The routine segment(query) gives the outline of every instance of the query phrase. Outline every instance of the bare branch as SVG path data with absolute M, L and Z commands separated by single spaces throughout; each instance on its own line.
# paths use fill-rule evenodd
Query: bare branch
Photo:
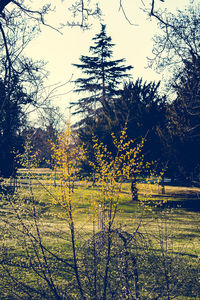
M 11 62 L 10 55 L 7 42 L 6 36 L 3 28 L 1 22 L 0 25 L 0 31 L 2 35 L 4 43 L 6 54 L 6 61 L 8 62 L 8 66 L 9 67 L 5 66 L 6 69 L 5 76 L 4 80 L 8 82 L 10 81 L 11 73 L 12 64 Z
M 138 24 L 135 24 L 131 22 L 129 18 L 128 18 L 122 3 L 122 0 L 120 0 L 119 7 L 119 12 L 121 10 L 125 18 L 128 22 L 129 24 L 134 26 L 138 26 Z
M 17 1 L 13 0 L 12 2 L 26 14 L 37 21 L 41 22 L 42 25 L 49 27 L 54 30 L 61 34 L 63 33 L 58 29 L 54 27 L 49 24 L 46 23 L 44 19 L 44 15 L 46 15 L 50 10 L 51 12 L 51 6 L 50 4 L 46 5 L 41 8 L 41 11 L 37 10 L 32 10 L 27 8 L 23 6 L 19 3 Z M 36 14 L 36 18 L 35 16 Z M 39 20 L 38 18 L 39 16 Z
M 69 9 L 69 11 L 71 11 L 73 15 L 73 18 L 78 18 L 80 15 L 80 20 L 78 21 L 74 21 L 74 20 L 71 22 L 67 21 L 66 25 L 73 27 L 77 26 L 82 28 L 83 29 L 88 29 L 92 26 L 91 25 L 89 22 L 89 18 L 91 17 L 95 17 L 99 19 L 100 19 L 102 14 L 99 6 L 97 2 L 94 7 L 86 7 L 85 4 L 85 0 L 78 0 L 80 1 L 76 1 Z

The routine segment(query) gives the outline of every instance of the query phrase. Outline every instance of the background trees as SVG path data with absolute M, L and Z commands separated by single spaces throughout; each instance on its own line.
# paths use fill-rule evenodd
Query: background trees
M 167 124 L 168 124 L 167 115 L 167 107 L 166 98 L 160 96 L 158 91 L 159 83 L 151 82 L 143 82 L 142 79 L 138 79 L 134 82 L 125 83 L 123 89 L 118 89 L 118 96 L 115 97 L 109 105 L 109 110 L 103 110 L 99 112 L 95 119 L 91 117 L 86 119 L 83 126 L 78 129 L 81 140 L 91 149 L 88 153 L 88 155 L 92 156 L 92 147 L 90 144 L 92 140 L 92 135 L 96 136 L 107 145 L 111 152 L 113 152 L 111 133 L 115 133 L 117 137 L 125 126 L 127 129 L 127 134 L 129 138 L 134 140 L 139 144 L 143 138 L 145 140 L 143 152 L 146 161 L 155 161 L 159 162 L 158 166 L 160 170 L 166 165 L 168 158 L 166 145 L 166 139 L 168 139 Z
M 163 136 L 165 129 L 167 125 L 166 116 L 166 98 L 160 96 L 158 91 L 160 83 L 150 82 L 143 82 L 142 79 L 138 79 L 134 82 L 130 82 L 124 86 L 124 89 L 120 93 L 120 97 L 116 98 L 114 104 L 113 109 L 115 117 L 115 121 L 113 123 L 113 130 L 116 131 L 121 125 L 126 123 L 128 136 L 132 139 L 139 141 L 143 138 L 145 139 L 144 148 L 144 154 L 147 161 L 158 160 L 163 163 L 164 158 L 162 154 L 163 150 Z
M 10 84 L 9 90 L 2 80 L 0 82 L 0 108 L 1 106 L 0 113 L 0 176 L 7 177 L 14 175 L 15 168 L 14 163 L 15 152 L 22 149 L 22 139 L 20 135 L 20 130 L 25 122 L 26 118 L 23 112 L 23 106 L 31 103 L 32 99 L 24 92 L 22 88 L 17 81 L 17 78 L 14 78 Z M 10 88 L 12 84 L 12 89 Z
M 57 138 L 62 127 L 61 124 L 62 116 L 58 108 L 53 107 L 49 104 L 48 108 L 45 107 L 45 109 L 40 116 L 39 120 L 35 126 L 29 124 L 22 132 L 22 134 L 24 145 L 26 148 L 26 143 L 30 144 L 31 150 L 32 153 L 36 153 L 37 162 L 37 166 L 43 168 L 53 168 L 53 158 L 52 143 L 55 144 L 57 143 Z
M 34 62 L 33 60 L 23 56 L 23 51 L 34 35 L 34 28 L 31 28 L 22 22 L 21 18 L 14 12 L 10 13 L 8 20 L 1 23 L 0 28 L 1 33 L 0 38 L 0 87 L 1 91 L 0 102 L 0 176 L 7 177 L 15 174 L 15 164 L 14 159 L 17 152 L 22 150 L 23 147 L 22 130 L 26 126 L 28 109 L 32 106 L 39 105 L 40 100 L 37 100 L 38 95 L 37 94 L 39 89 L 42 88 L 42 82 L 47 73 L 43 70 L 44 64 L 42 61 Z
M 169 99 L 171 99 L 171 104 L 168 105 L 169 109 L 168 120 L 168 126 L 171 136 L 169 145 L 170 149 L 170 167 L 175 175 L 185 181 L 198 181 L 200 172 L 199 168 L 200 162 L 198 154 L 199 152 L 199 136 L 200 122 L 199 118 L 200 114 L 199 107 L 199 64 L 200 50 L 199 46 L 200 38 L 199 24 L 200 16 L 200 4 L 188 6 L 185 10 L 178 10 L 176 14 L 166 14 L 164 22 L 160 22 L 160 34 L 155 37 L 154 52 L 155 56 L 152 61 L 159 70 L 165 70 L 169 71 L 171 79 L 167 82 L 169 94 Z
M 191 183 L 199 180 L 200 170 L 200 162 L 199 158 L 200 148 L 199 138 L 200 134 L 200 85 L 199 81 L 200 77 L 200 57 L 192 54 L 192 58 L 184 61 L 184 67 L 179 75 L 178 79 L 174 82 L 173 87 L 177 94 L 176 98 L 170 106 L 170 129 L 173 140 L 171 147 L 173 147 L 173 151 L 176 158 L 177 166 L 176 174 L 182 181 Z

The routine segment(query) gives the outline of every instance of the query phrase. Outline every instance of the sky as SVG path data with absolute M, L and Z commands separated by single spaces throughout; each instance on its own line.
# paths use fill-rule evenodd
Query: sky
M 81 76 L 80 70 L 72 66 L 72 63 L 80 63 L 79 59 L 81 55 L 90 55 L 88 51 L 92 43 L 92 39 L 100 30 L 101 27 L 98 20 L 91 20 L 93 23 L 92 29 L 84 31 L 77 27 L 72 28 L 67 26 L 62 28 L 61 34 L 49 27 L 42 26 L 40 34 L 31 42 L 25 51 L 26 55 L 35 59 L 43 59 L 48 62 L 46 67 L 50 74 L 45 84 L 47 85 L 62 84 L 66 83 L 63 87 L 57 90 L 57 94 L 63 94 L 53 99 L 53 104 L 59 106 L 63 114 L 66 115 L 66 120 L 69 116 L 69 103 L 77 99 L 77 95 L 73 93 L 74 85 L 69 82 Z M 112 59 L 117 59 L 126 58 L 126 65 L 132 65 L 133 69 L 131 72 L 134 81 L 139 77 L 141 77 L 148 81 L 154 80 L 157 81 L 162 78 L 162 74 L 158 74 L 154 70 L 147 68 L 147 57 L 152 57 L 152 45 L 153 47 L 152 37 L 157 31 L 156 20 L 150 20 L 146 14 L 142 10 L 142 0 L 125 0 L 123 3 L 128 18 L 134 25 L 129 24 L 119 7 L 119 0 L 111 0 L 107 1 L 99 0 L 101 8 L 102 6 L 103 16 L 101 22 L 107 26 L 107 34 L 112 37 L 112 42 L 116 45 L 113 49 L 114 54 Z M 67 9 L 68 5 L 68 1 L 55 0 L 56 6 L 55 12 L 49 14 L 47 18 L 47 23 L 58 28 L 61 23 L 66 23 L 66 20 L 70 20 L 71 16 Z M 160 8 L 165 8 L 173 12 L 177 8 L 182 9 L 192 1 L 186 0 L 165 0 L 165 2 L 159 2 Z

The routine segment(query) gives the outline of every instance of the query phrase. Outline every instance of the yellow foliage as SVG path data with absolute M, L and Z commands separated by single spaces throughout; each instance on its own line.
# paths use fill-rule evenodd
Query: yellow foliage
M 93 145 L 95 158 L 95 162 L 90 162 L 90 165 L 93 167 L 95 175 L 95 182 L 98 187 L 100 194 L 101 194 L 94 204 L 97 211 L 101 206 L 101 210 L 105 213 L 104 219 L 105 223 L 104 226 L 111 226 L 114 220 L 116 214 L 118 202 L 120 195 L 121 186 L 124 181 L 129 181 L 129 183 L 132 178 L 136 178 L 144 169 L 150 168 L 150 164 L 144 164 L 144 158 L 142 154 L 142 149 L 144 144 L 144 140 L 139 144 L 135 145 L 135 142 L 132 140 L 128 140 L 125 127 L 121 132 L 119 139 L 116 138 L 114 134 L 112 134 L 115 155 L 113 156 L 112 154 L 103 143 L 99 143 L 95 136 L 93 139 Z
M 81 162 L 85 157 L 84 151 L 82 146 L 76 143 L 76 137 L 72 135 L 71 127 L 69 121 L 66 126 L 66 130 L 61 134 L 58 135 L 56 145 L 54 142 L 52 145 L 53 154 L 54 166 L 57 176 L 58 181 L 59 183 L 56 188 L 56 196 L 53 200 L 56 204 L 60 204 L 65 210 L 69 221 L 71 222 L 73 219 L 73 200 L 72 196 L 74 189 L 75 180 L 80 179 L 79 174 Z

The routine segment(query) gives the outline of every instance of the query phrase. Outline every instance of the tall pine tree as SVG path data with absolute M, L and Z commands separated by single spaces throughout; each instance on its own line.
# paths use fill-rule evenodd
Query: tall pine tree
M 106 25 L 101 25 L 101 29 L 100 33 L 95 35 L 95 36 L 92 40 L 95 44 L 88 49 L 92 54 L 92 56 L 86 56 L 82 55 L 80 59 L 81 63 L 79 64 L 72 64 L 76 67 L 81 70 L 86 76 L 83 78 L 78 78 L 75 82 L 77 87 L 75 92 L 81 93 L 85 93 L 87 96 L 80 98 L 77 103 L 72 103 L 71 102 L 72 106 L 76 106 L 76 113 L 84 113 L 88 116 L 94 116 L 98 110 L 98 109 L 102 109 L 106 111 L 109 107 L 109 103 L 112 102 L 112 98 L 118 94 L 119 84 L 123 82 L 123 79 L 130 77 L 130 74 L 127 74 L 127 71 L 132 69 L 132 66 L 124 66 L 125 59 L 121 59 L 115 60 L 112 59 L 113 53 L 112 49 L 114 45 L 111 41 L 112 41 L 111 37 L 107 36 L 106 31 Z

